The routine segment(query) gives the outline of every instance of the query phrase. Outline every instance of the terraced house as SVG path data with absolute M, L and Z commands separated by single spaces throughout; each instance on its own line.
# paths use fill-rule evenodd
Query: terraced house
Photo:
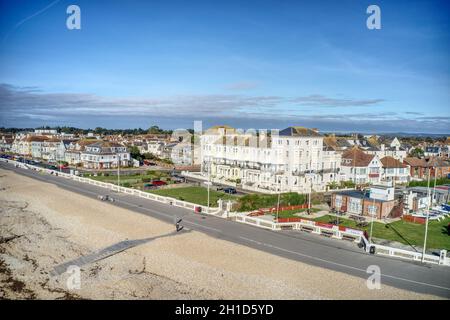
M 407 165 L 396 159 L 388 156 L 381 159 L 382 167 L 382 180 L 387 181 L 391 181 L 391 182 L 403 184 L 408 182 L 410 177 L 409 172 Z
M 356 146 L 351 149 L 346 151 L 342 156 L 341 169 L 341 179 L 344 180 L 351 181 L 359 185 L 364 184 L 375 184 L 380 182 L 382 177 L 382 163 L 377 154 L 367 154 Z
M 328 149 L 323 142 L 323 137 L 317 130 L 300 127 L 289 127 L 278 132 L 274 130 L 270 133 L 264 130 L 243 132 L 227 126 L 216 126 L 205 131 L 201 138 L 201 169 L 204 176 L 210 176 L 215 181 L 225 181 L 237 182 L 239 186 L 245 189 L 268 193 L 281 191 L 286 192 L 290 191 L 303 193 L 311 190 L 320 191 L 325 191 L 328 184 L 339 179 L 341 157 L 333 150 Z
M 85 146 L 84 151 L 82 151 L 80 155 L 81 162 L 84 168 L 93 169 L 104 169 L 117 168 L 119 165 L 123 167 L 129 166 L 131 159 L 130 154 L 125 146 L 115 142 L 99 141 Z

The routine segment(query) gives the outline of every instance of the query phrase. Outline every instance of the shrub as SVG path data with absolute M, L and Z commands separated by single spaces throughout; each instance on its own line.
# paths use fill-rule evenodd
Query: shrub
M 410 187 L 415 187 L 419 186 L 426 187 L 428 184 L 428 180 L 423 180 L 425 181 L 412 181 L 407 185 Z M 439 185 L 450 184 L 450 179 L 446 178 L 438 178 L 440 179 L 436 179 L 436 185 Z M 432 177 L 430 177 L 430 187 L 434 186 L 434 178 Z

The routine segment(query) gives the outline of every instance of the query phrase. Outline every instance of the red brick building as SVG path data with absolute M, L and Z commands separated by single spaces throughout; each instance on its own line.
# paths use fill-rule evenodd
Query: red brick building
M 450 159 L 436 157 L 430 158 L 422 158 L 408 157 L 404 159 L 403 163 L 409 167 L 410 171 L 410 176 L 414 178 L 425 179 L 428 177 L 428 171 L 430 171 L 430 177 L 435 178 L 435 174 L 437 178 L 447 177 L 450 172 Z

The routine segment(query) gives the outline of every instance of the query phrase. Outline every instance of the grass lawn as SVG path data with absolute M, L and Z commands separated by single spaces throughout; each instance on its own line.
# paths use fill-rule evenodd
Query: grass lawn
M 279 218 L 286 218 L 299 217 L 298 215 L 294 215 L 297 213 L 306 212 L 307 209 L 296 209 L 294 210 L 289 210 L 279 211 L 279 215 L 278 213 Z M 317 212 L 321 210 L 316 208 L 311 208 L 311 212 Z M 275 218 L 276 216 L 276 211 L 273 213 L 272 214 Z
M 120 175 L 120 182 L 121 186 L 128 186 L 137 188 L 141 189 L 144 183 L 143 179 L 157 180 L 161 180 L 166 181 L 170 184 L 171 182 L 166 179 L 170 178 L 169 173 L 165 172 L 157 171 L 152 171 L 144 174 L 139 173 L 124 175 Z M 87 177 L 98 181 L 110 183 L 117 184 L 117 175 L 109 175 L 107 176 L 99 175 L 97 176 L 89 176 Z M 145 183 L 150 183 L 149 181 Z
M 164 196 L 166 196 L 193 203 L 194 203 L 206 206 L 207 204 L 207 188 L 195 186 L 190 187 L 183 187 L 179 188 L 165 189 L 149 190 L 148 192 Z M 210 207 L 217 207 L 217 202 L 220 198 L 224 200 L 232 199 L 236 199 L 238 196 L 228 194 L 221 192 L 210 190 Z
M 373 237 L 395 241 L 409 245 L 423 246 L 425 230 L 425 225 L 417 224 L 401 220 L 386 225 L 378 222 L 374 222 L 373 229 Z M 446 226 L 450 223 L 450 217 L 440 221 L 429 221 L 428 228 L 427 248 L 440 249 L 445 249 L 450 250 L 450 234 L 449 236 L 446 230 Z M 366 230 L 369 235 L 370 229 L 370 219 L 366 220 L 369 224 L 368 226 L 363 228 L 357 227 L 355 222 L 351 220 L 339 218 L 342 223 L 339 225 L 364 230 Z M 333 216 L 326 215 L 315 219 L 315 221 L 328 222 L 337 218 Z

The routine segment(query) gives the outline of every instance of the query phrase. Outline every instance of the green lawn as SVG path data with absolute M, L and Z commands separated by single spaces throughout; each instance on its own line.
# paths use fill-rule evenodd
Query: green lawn
M 151 183 L 149 182 L 143 182 L 143 179 L 156 180 L 161 180 L 165 181 L 170 184 L 170 178 L 169 173 L 160 171 L 149 171 L 144 174 L 139 173 L 124 175 L 120 175 L 120 182 L 121 186 L 132 187 L 140 189 L 142 188 L 144 183 Z M 102 175 L 96 176 L 87 176 L 89 178 L 99 181 L 117 184 L 117 175 L 110 175 L 106 176 Z
M 425 229 L 425 225 L 417 224 L 401 220 L 389 224 L 385 224 L 374 222 L 373 229 L 373 237 L 376 238 L 385 239 L 400 242 L 404 244 L 423 246 Z M 445 249 L 450 250 L 450 237 L 446 231 L 446 227 L 450 222 L 450 217 L 440 221 L 429 221 L 428 229 L 427 248 L 440 249 Z M 343 226 L 365 230 L 369 233 L 370 231 L 370 219 L 365 220 L 369 223 L 367 227 L 363 228 L 357 227 L 355 222 L 352 220 L 338 218 L 343 222 L 339 225 Z M 333 216 L 326 215 L 315 219 L 315 221 L 328 222 L 337 218 Z
M 149 190 L 148 192 L 164 196 L 166 196 L 193 203 L 194 203 L 206 206 L 207 204 L 207 188 L 195 186 L 190 187 L 183 187 L 179 188 L 165 189 Z M 217 201 L 221 198 L 225 200 L 230 199 L 237 199 L 238 196 L 228 194 L 221 192 L 210 190 L 210 207 L 217 207 Z

